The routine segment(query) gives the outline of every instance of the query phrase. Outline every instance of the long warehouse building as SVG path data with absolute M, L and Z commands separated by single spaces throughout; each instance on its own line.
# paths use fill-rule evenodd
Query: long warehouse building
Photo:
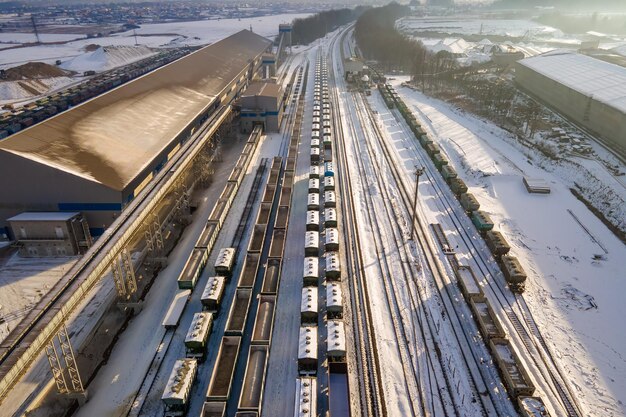
M 110 225 L 125 206 L 129 203 L 214 111 L 237 98 L 252 80 L 262 76 L 262 57 L 271 46 L 271 41 L 246 29 L 226 38 L 14 135 L 0 142 L 0 235 L 8 232 L 6 219 L 25 211 L 67 211 L 85 213 L 92 235 L 99 235 Z
M 605 143 L 626 158 L 626 68 L 591 57 L 573 52 L 559 50 L 517 61 L 515 68 L 515 81 L 520 87 L 547 104 L 566 117 L 603 139 Z

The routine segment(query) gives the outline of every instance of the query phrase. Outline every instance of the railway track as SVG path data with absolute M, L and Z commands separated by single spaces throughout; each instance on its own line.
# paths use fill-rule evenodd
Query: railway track
M 569 387 L 564 383 L 565 379 L 548 346 L 540 333 L 532 313 L 526 304 L 522 296 L 515 296 L 506 289 L 501 272 L 491 260 L 492 256 L 484 244 L 478 244 L 468 231 L 473 228 L 458 202 L 451 195 L 451 191 L 441 184 L 443 180 L 436 171 L 431 161 L 420 152 L 417 145 L 414 149 L 409 149 L 426 168 L 425 175 L 436 193 L 437 201 L 447 213 L 449 219 L 461 240 L 468 250 L 472 265 L 483 276 L 498 303 L 502 308 L 522 343 L 526 348 L 542 377 L 552 383 L 551 391 L 560 401 L 568 417 L 578 417 L 583 415 Z M 414 138 L 413 134 L 394 111 L 394 117 L 407 137 Z
M 438 359 L 450 394 L 455 391 L 455 386 L 460 383 L 451 362 L 464 365 L 467 382 L 466 387 L 472 394 L 471 404 L 480 401 L 481 407 L 473 411 L 473 415 L 493 415 L 495 410 L 492 404 L 480 395 L 489 391 L 483 377 L 477 372 L 472 360 L 477 364 L 478 360 L 465 352 L 472 352 L 471 342 L 463 330 L 463 325 L 455 310 L 452 306 L 452 296 L 448 302 L 445 293 L 440 289 L 448 287 L 436 258 L 434 251 L 427 238 L 425 230 L 420 222 L 418 229 L 418 241 L 424 255 L 426 263 L 435 283 L 436 293 L 441 301 L 441 309 L 442 320 L 435 322 L 436 312 L 429 310 L 426 316 L 428 325 L 432 336 L 435 340 L 435 349 L 440 353 Z M 410 218 L 409 191 L 404 189 L 385 149 L 379 132 L 375 129 L 365 136 L 371 139 L 366 141 L 371 160 L 373 159 L 384 201 L 397 201 L 396 197 L 389 194 L 385 185 L 389 187 L 395 183 L 405 210 L 400 207 L 388 204 L 388 218 L 405 219 Z M 445 338 L 441 338 L 438 334 L 438 328 L 444 322 L 446 317 L 450 320 L 450 329 L 463 353 L 462 357 L 445 356 L 450 354 L 451 346 L 445 346 Z M 459 410 L 464 406 L 468 406 L 463 395 L 459 393 L 457 385 L 457 396 L 450 395 L 454 408 L 454 412 L 457 416 L 462 414 Z M 362 125 L 371 124 L 370 114 L 366 111 L 367 115 L 359 114 L 362 119 Z M 405 272 L 415 283 L 420 278 L 409 268 Z M 400 238 L 399 250 L 403 245 L 402 230 L 398 229 Z M 383 178 L 382 172 L 391 172 L 391 177 Z M 427 307 L 426 300 L 421 299 L 419 304 Z M 385 160 L 390 168 L 384 167 L 381 160 Z M 383 158 L 377 158 L 373 155 L 380 155 L 382 150 Z M 357 101 L 358 108 L 364 108 L 364 103 L 360 105 Z M 372 142 L 371 138 L 376 138 L 376 145 Z M 405 225 L 410 223 L 405 220 Z M 451 380 L 456 377 L 456 381 Z
M 375 216 L 381 212 L 372 213 L 368 211 L 367 216 L 370 224 L 376 229 L 378 237 L 374 242 L 376 246 L 376 251 L 379 255 L 378 261 L 388 305 L 393 306 L 394 310 L 392 314 L 398 346 L 402 360 L 407 392 L 419 392 L 418 398 L 411 401 L 414 415 L 430 415 L 430 411 L 437 415 L 453 413 L 455 409 L 449 409 L 447 413 L 444 411 L 445 403 L 452 404 L 451 398 L 447 396 L 443 400 L 438 392 L 449 392 L 452 386 L 447 379 L 445 374 L 439 373 L 440 378 L 446 380 L 446 387 L 441 391 L 435 374 L 434 357 L 438 350 L 432 342 L 432 337 L 426 335 L 424 322 L 428 319 L 419 315 L 409 314 L 408 318 L 402 317 L 399 300 L 402 296 L 403 288 L 399 288 L 393 277 L 398 275 L 398 268 L 392 267 L 387 258 L 395 253 L 401 254 L 404 250 L 404 238 L 401 231 L 397 232 L 392 223 L 388 225 L 394 236 L 391 248 L 385 249 L 383 243 L 386 239 Z M 412 267 L 418 267 L 415 263 L 400 255 L 399 265 L 405 276 L 410 276 L 414 283 L 416 278 Z M 410 285 L 405 285 L 409 292 L 410 310 L 415 312 L 420 311 L 420 307 L 416 304 L 414 295 Z M 359 178 L 368 178 L 362 157 L 356 160 L 359 167 Z M 388 202 L 393 199 L 387 194 L 387 189 L 378 176 L 380 190 L 384 195 L 382 202 Z M 375 160 L 369 148 L 365 152 L 357 141 L 355 145 L 359 155 L 368 154 L 370 162 Z M 387 212 L 387 219 L 397 219 L 393 208 L 386 204 L 382 210 Z M 349 116 L 350 128 L 354 138 L 358 137 L 353 120 Z M 375 207 L 374 201 L 371 195 L 366 192 L 369 207 Z M 416 351 L 420 344 L 426 348 L 421 352 L 411 351 L 408 346 L 415 346 Z M 435 405 L 435 398 L 440 399 L 440 404 Z M 425 363 L 420 365 L 423 357 L 427 357 Z M 430 327 L 431 334 L 434 329 Z M 410 323 L 406 327 L 405 322 Z
M 421 398 L 412 400 L 414 415 L 418 408 L 421 415 L 428 415 L 429 411 L 439 415 L 459 415 L 453 400 L 449 393 L 453 391 L 453 386 L 447 376 L 442 370 L 445 365 L 441 357 L 441 350 L 438 345 L 432 341 L 432 337 L 436 332 L 432 318 L 424 308 L 422 312 L 424 317 L 410 315 L 408 319 L 410 331 L 417 343 L 418 337 L 415 333 L 418 328 L 421 333 L 422 341 L 428 353 L 428 361 L 421 371 L 419 364 L 404 359 L 411 354 L 406 349 L 410 344 L 407 334 L 403 331 L 404 327 L 397 324 L 397 319 L 393 321 L 399 350 L 405 365 L 403 370 L 406 376 L 407 392 L 418 391 Z M 391 311 L 392 317 L 402 317 L 399 311 L 398 295 L 399 291 L 392 278 L 384 247 L 377 245 L 377 253 L 384 255 L 378 257 L 389 307 L 395 309 L 395 314 Z M 387 212 L 389 219 L 398 219 L 393 206 L 388 203 L 394 199 L 387 193 L 387 185 L 378 175 L 377 180 L 384 195 L 382 201 L 388 204 L 382 209 Z M 391 226 L 394 236 L 395 247 L 391 247 L 388 251 L 402 253 L 404 250 L 404 240 L 401 229 L 397 231 Z M 409 266 L 410 262 L 405 255 L 399 260 L 405 276 L 410 276 L 415 284 L 417 278 Z M 411 310 L 420 311 L 421 304 L 413 294 L 410 295 Z M 368 213 L 372 226 L 378 230 L 379 239 L 383 241 L 383 234 L 373 216 Z M 357 160 L 361 178 L 367 177 L 362 161 Z M 447 384 L 444 389 L 438 389 L 437 376 Z M 428 375 L 428 380 L 424 383 L 414 376 L 418 373 L 422 379 L 424 373 Z M 369 145 L 366 153 L 370 155 L 370 159 L 376 163 L 377 158 L 372 155 L 372 150 Z M 432 376 L 435 362 L 440 364 L 438 375 Z M 357 141 L 356 153 L 360 155 L 365 155 Z M 370 195 L 368 199 L 371 208 L 375 205 Z M 384 278 L 385 274 L 390 277 L 388 283 Z M 429 329 L 430 335 L 425 334 L 425 328 Z M 406 363 L 411 363 L 411 367 L 408 371 Z M 425 391 L 426 385 L 430 391 L 426 395 Z M 435 398 L 439 399 L 439 404 L 434 404 Z M 413 389 L 408 388 L 410 384 L 415 384 Z M 407 285 L 410 293 L 412 294 L 411 286 Z M 376 169 L 372 171 L 380 173 L 380 169 Z M 354 122 L 350 127 L 354 130 Z M 358 137 L 355 131 L 353 137 Z M 408 375 L 413 373 L 413 379 Z M 404 318 L 399 318 L 402 323 Z M 418 326 L 414 325 L 417 320 Z
M 464 347 L 464 352 L 470 351 L 472 354 L 463 357 L 467 371 L 471 378 L 470 385 L 476 399 L 480 398 L 482 402 L 482 407 L 480 411 L 484 416 L 486 412 L 490 415 L 495 413 L 493 403 L 497 402 L 497 398 L 491 401 L 478 394 L 489 391 L 485 378 L 498 378 L 496 372 L 494 371 L 487 375 L 482 375 L 476 368 L 481 368 L 477 365 L 481 360 L 480 353 L 476 353 L 470 348 L 471 344 L 471 335 L 466 334 L 463 330 L 456 330 L 465 328 L 461 323 L 460 319 L 457 318 L 457 325 L 453 328 L 460 345 Z M 381 135 L 379 131 L 375 131 L 373 135 L 365 135 L 376 137 L 384 155 L 391 168 L 393 179 L 379 179 L 383 193 L 383 200 L 390 201 L 395 200 L 391 195 L 384 196 L 386 185 L 392 182 L 396 182 L 402 195 L 405 208 L 405 213 L 410 213 L 408 193 L 398 174 L 395 170 L 384 144 L 381 140 Z M 440 281 L 443 276 L 435 259 L 434 253 L 429 244 L 422 226 L 420 224 L 422 236 L 423 234 L 427 248 L 426 252 L 428 262 L 434 274 L 439 275 Z M 452 317 L 456 314 L 453 308 L 445 304 L 446 299 L 440 291 L 440 299 L 444 300 L 444 307 L 449 316 Z M 392 205 L 387 205 L 391 208 L 389 214 L 390 218 L 401 218 L 397 208 Z M 381 152 L 376 149 L 370 149 L 370 157 L 373 161 L 377 161 Z M 362 119 L 369 118 L 372 126 L 377 130 L 370 110 L 367 117 L 363 116 Z M 363 108 L 368 109 L 368 105 L 357 103 L 357 108 Z M 445 281 L 439 285 L 447 289 L 450 288 Z M 383 172 L 379 164 L 376 172 Z M 362 120 L 363 126 L 368 124 L 367 120 Z M 402 230 L 399 229 L 398 235 L 402 236 Z M 405 268 L 408 262 L 404 261 L 403 266 Z M 407 276 L 414 274 L 409 270 Z M 511 411 L 510 405 L 507 411 Z M 364 153 L 358 152 L 361 156 Z M 470 365 L 473 360 L 474 364 Z
M 421 392 L 418 376 L 414 366 L 414 357 L 407 347 L 412 344 L 406 331 L 400 308 L 398 289 L 394 282 L 397 272 L 388 259 L 395 250 L 402 250 L 396 239 L 394 248 L 388 248 L 382 243 L 386 240 L 380 220 L 371 211 L 376 205 L 370 193 L 365 193 L 367 204 L 370 209 L 366 211 L 367 222 L 375 232 L 374 244 L 378 259 L 377 263 L 383 284 L 387 303 L 391 309 L 390 313 L 397 344 L 397 348 L 401 359 L 406 391 L 410 395 Z M 417 410 L 425 410 L 421 402 L 415 396 L 410 398 L 411 416 L 420 415 Z M 368 178 L 368 171 L 362 158 L 357 158 L 358 178 Z M 346 117 L 352 137 L 358 137 L 352 115 Z M 355 148 L 358 154 L 364 156 L 364 152 L 357 140 Z M 409 315 L 409 327 L 414 327 L 412 315 Z M 346 159 L 344 150 L 344 160 Z M 383 210 L 387 209 L 386 205 Z
M 349 280 L 350 306 L 352 311 L 355 348 L 355 354 L 358 365 L 357 370 L 361 381 L 360 388 L 360 410 L 362 416 L 387 416 L 384 390 L 379 379 L 380 371 L 380 365 L 372 320 L 367 283 L 363 274 L 363 258 L 359 245 L 359 232 L 355 225 L 355 210 L 353 202 L 348 196 L 352 195 L 352 186 L 347 176 L 340 175 L 337 182 L 340 192 L 340 203 L 342 210 L 341 222 L 346 244 L 346 262 Z M 341 129 L 341 114 L 335 89 L 330 95 L 333 108 L 332 114 L 337 156 L 341 164 L 345 164 L 346 158 L 343 146 L 343 133 Z M 330 45 L 329 68 L 329 85 L 336 85 L 333 54 L 337 40 L 343 39 L 349 28 L 340 35 L 332 40 Z

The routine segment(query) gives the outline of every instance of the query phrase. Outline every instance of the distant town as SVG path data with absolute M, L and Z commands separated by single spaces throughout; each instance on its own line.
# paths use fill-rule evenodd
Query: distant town
M 125 25 L 126 29 L 135 25 L 150 23 L 161 23 L 177 21 L 195 21 L 203 19 L 244 18 L 272 15 L 279 13 L 303 13 L 319 11 L 333 7 L 328 3 L 309 3 L 295 4 L 288 2 L 273 3 L 269 4 L 227 2 L 223 3 L 181 2 L 171 2 L 113 3 L 100 4 L 86 3 L 69 4 L 65 3 L 52 5 L 11 2 L 7 3 L 0 3 L 0 32 L 33 32 L 33 23 L 40 26 L 56 25 L 58 33 L 64 33 L 63 25 Z

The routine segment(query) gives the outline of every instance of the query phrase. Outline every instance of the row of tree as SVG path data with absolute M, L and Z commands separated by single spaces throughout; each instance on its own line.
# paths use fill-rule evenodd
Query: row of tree
M 470 110 L 524 136 L 533 137 L 541 116 L 541 111 L 534 101 L 527 99 L 519 93 L 511 82 L 500 79 L 492 62 L 461 67 L 453 56 L 444 51 L 435 54 L 428 51 L 423 44 L 400 33 L 395 26 L 397 19 L 408 14 L 409 9 L 394 2 L 386 6 L 371 9 L 363 13 L 355 25 L 355 39 L 366 60 L 374 60 L 386 70 L 397 69 L 412 75 L 413 83 L 424 92 L 443 99 L 454 99 L 461 97 Z M 493 77 L 485 76 L 489 72 L 495 73 Z
M 337 9 L 318 13 L 307 18 L 297 19 L 293 21 L 292 40 L 292 44 L 308 44 L 322 37 L 339 27 L 353 21 L 359 17 L 367 7 L 360 6 L 353 9 Z
M 374 8 L 365 11 L 358 20 L 355 26 L 355 38 L 360 49 L 366 59 L 375 60 L 387 69 L 399 69 L 410 70 L 415 66 L 415 62 L 425 61 L 427 51 L 422 44 L 403 35 L 395 29 L 395 23 L 397 19 L 408 14 L 411 10 L 406 6 L 400 5 L 394 2 L 382 7 Z

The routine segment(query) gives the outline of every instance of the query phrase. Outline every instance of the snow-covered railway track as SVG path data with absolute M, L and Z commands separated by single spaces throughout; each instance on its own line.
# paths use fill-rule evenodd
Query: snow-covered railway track
M 428 271 L 431 275 L 437 295 L 441 301 L 440 308 L 442 320 L 436 323 L 433 319 L 436 315 L 431 311 L 425 313 L 432 337 L 436 339 L 435 350 L 446 355 L 447 361 L 440 357 L 441 366 L 444 370 L 443 374 L 450 391 L 458 394 L 451 396 L 456 412 L 462 409 L 472 408 L 472 415 L 496 415 L 496 408 L 494 402 L 488 395 L 491 375 L 485 375 L 481 373 L 480 360 L 482 352 L 475 352 L 472 338 L 463 323 L 463 319 L 455 308 L 453 297 L 449 292 L 450 288 L 437 257 L 437 250 L 429 239 L 425 225 L 418 219 L 416 230 L 418 237 L 416 243 L 421 248 Z M 363 126 L 369 126 L 370 134 L 366 135 L 369 152 L 375 162 L 375 170 L 380 178 L 382 189 L 395 188 L 399 196 L 384 196 L 384 200 L 389 201 L 400 200 L 402 207 L 394 206 L 389 218 L 410 218 L 411 210 L 411 195 L 392 159 L 368 105 L 361 95 L 354 95 L 358 99 L 357 108 L 366 110 L 358 112 Z M 443 338 L 438 334 L 441 325 L 446 326 L 444 317 L 449 319 L 449 328 L 454 341 Z M 407 271 L 413 282 L 419 282 L 414 271 Z M 459 365 L 465 378 L 461 377 L 451 363 Z M 454 356 L 452 350 L 460 349 L 461 355 Z M 458 384 L 463 384 L 465 392 L 459 392 Z M 391 175 L 382 179 L 382 172 L 387 172 Z M 420 300 L 420 306 L 426 305 L 426 300 Z M 464 394 L 470 394 L 472 399 L 467 399 Z
M 423 392 L 418 375 L 419 366 L 415 366 L 415 359 L 408 347 L 416 344 L 417 340 L 413 342 L 409 337 L 401 309 L 399 289 L 397 283 L 399 276 L 396 263 L 392 264 L 389 260 L 393 253 L 401 253 L 404 242 L 398 242 L 395 229 L 389 220 L 394 218 L 387 203 L 390 198 L 387 194 L 385 187 L 381 185 L 380 176 L 378 176 L 372 162 L 372 155 L 369 149 L 364 150 L 358 139 L 353 141 L 354 154 L 362 156 L 355 161 L 358 168 L 358 178 L 365 180 L 377 176 L 378 188 L 374 195 L 380 192 L 385 196 L 380 200 L 374 200 L 371 188 L 364 193 L 367 207 L 365 214 L 367 224 L 371 226 L 374 236 L 373 242 L 377 258 L 377 264 L 383 285 L 387 303 L 390 308 L 393 327 L 402 364 L 402 369 L 407 393 L 412 396 L 409 402 L 412 408 L 411 415 L 425 415 L 423 401 L 417 393 Z M 352 138 L 359 138 L 352 113 L 346 118 Z M 415 329 L 414 316 L 410 313 L 408 327 Z M 393 240 L 385 232 L 389 229 L 393 230 Z M 366 154 L 370 156 L 367 168 L 364 160 Z M 403 260 L 400 264 L 404 270 L 405 264 Z M 387 213 L 387 217 L 381 215 L 381 211 Z M 423 411 L 418 414 L 418 409 Z M 387 222 L 383 224 L 385 218 Z
M 583 415 L 573 395 L 559 366 L 540 332 L 532 314 L 521 295 L 517 296 L 506 289 L 502 274 L 485 244 L 478 244 L 465 226 L 469 224 L 469 229 L 473 230 L 471 223 L 456 199 L 451 196 L 451 192 L 430 160 L 419 151 L 420 146 L 416 144 L 415 148 L 409 149 L 426 169 L 424 174 L 427 178 L 436 194 L 436 200 L 440 206 L 448 215 L 449 222 L 468 251 L 471 266 L 484 277 L 488 287 L 493 292 L 494 298 L 502 309 L 522 343 L 526 348 L 536 367 L 554 397 L 559 399 L 568 417 L 578 417 Z M 407 137 L 414 138 L 413 134 L 400 117 L 393 115 Z
M 130 408 L 125 415 L 127 417 L 136 417 L 140 416 L 144 404 L 153 386 L 154 382 L 163 362 L 174 335 L 174 330 L 169 328 L 164 334 L 157 350 L 156 350 L 139 389 L 136 393 L 133 400 L 130 404 Z
M 401 292 L 393 278 L 405 277 L 402 290 L 409 291 L 410 305 L 402 305 L 404 317 L 396 311 L 395 316 L 400 318 L 402 325 L 393 325 L 397 335 L 398 347 L 401 351 L 411 344 L 406 333 L 412 333 L 416 341 L 420 342 L 425 351 L 428 363 L 420 369 L 419 364 L 412 372 L 418 374 L 418 378 L 425 378 L 426 374 L 429 379 L 425 384 L 417 378 L 415 382 L 420 389 L 421 401 L 415 408 L 422 407 L 421 413 L 429 415 L 465 415 L 468 411 L 472 415 L 495 415 L 495 410 L 492 404 L 480 395 L 479 391 L 486 394 L 487 388 L 482 380 L 475 364 L 471 364 L 464 358 L 455 357 L 451 352 L 458 349 L 458 345 L 446 346 L 449 342 L 446 338 L 432 341 L 438 337 L 439 327 L 444 319 L 435 317 L 429 309 L 420 288 L 413 292 L 411 284 L 417 286 L 418 279 L 416 268 L 411 268 L 411 260 L 406 248 L 406 242 L 402 228 L 396 223 L 401 219 L 406 219 L 406 213 L 410 213 L 405 199 L 400 198 L 404 204 L 404 211 L 394 202 L 398 201 L 397 194 L 402 194 L 403 185 L 395 174 L 385 179 L 383 173 L 389 174 L 393 169 L 381 168 L 382 164 L 381 157 L 385 152 L 378 149 L 376 145 L 381 146 L 380 135 L 371 119 L 371 114 L 359 114 L 361 109 L 368 107 L 363 103 L 357 102 L 348 112 L 347 119 L 354 143 L 351 155 L 359 155 L 355 160 L 359 173 L 358 178 L 367 181 L 367 177 L 374 177 L 378 185 L 376 199 L 369 195 L 371 185 L 363 186 L 368 206 L 367 214 L 370 220 L 366 226 L 377 232 L 375 240 L 383 282 L 386 286 L 385 290 L 390 310 L 399 309 L 398 299 Z M 385 271 L 393 270 L 388 265 L 388 255 L 396 258 L 400 257 L 400 267 L 394 269 L 393 277 L 385 278 Z M 462 326 L 457 324 L 456 337 L 463 346 L 461 349 L 469 349 L 467 340 L 463 341 Z M 362 136 L 378 138 L 378 142 L 372 142 L 371 138 L 365 141 L 366 150 L 360 146 L 358 138 Z M 364 131 L 359 135 L 354 126 L 353 117 L 356 112 L 359 117 L 359 124 Z M 390 194 L 389 187 L 393 188 L 392 184 L 397 184 L 395 195 Z M 422 340 L 418 340 L 414 333 L 416 329 L 421 332 Z M 461 369 L 465 366 L 468 370 L 459 372 L 456 363 L 460 362 Z M 386 211 L 387 222 L 383 226 L 379 224 L 383 219 Z M 402 335 L 403 326 L 410 326 L 410 330 Z M 368 156 L 368 171 L 363 161 Z M 433 381 L 442 387 L 433 389 Z M 407 319 L 405 310 L 409 310 L 412 314 Z M 450 396 L 445 399 L 440 398 L 441 393 Z M 357 100 L 360 96 L 354 95 L 352 99 Z M 407 376 L 406 366 L 403 373 Z M 410 377 L 406 380 L 411 384 Z M 439 404 L 432 404 L 438 400 Z M 388 154 L 386 160 L 389 164 Z
M 367 282 L 363 275 L 363 258 L 358 244 L 359 234 L 354 217 L 355 211 L 353 200 L 347 197 L 352 196 L 352 186 L 347 176 L 340 175 L 338 179 L 338 186 L 341 191 L 340 203 L 342 210 L 342 221 L 346 251 L 346 261 L 349 280 L 350 304 L 353 316 L 353 328 L 355 347 L 355 351 L 361 388 L 359 388 L 361 415 L 366 416 L 387 416 L 386 404 L 380 378 L 380 366 L 371 314 Z M 341 124 L 340 109 L 335 88 L 330 96 L 334 110 L 332 114 L 336 142 L 337 156 L 342 166 L 346 163 L 345 150 L 342 145 L 344 139 Z M 330 73 L 330 81 L 335 85 L 335 76 L 333 54 L 337 40 L 341 42 L 348 30 L 341 35 L 334 38 L 330 46 L 329 62 L 332 69 Z

